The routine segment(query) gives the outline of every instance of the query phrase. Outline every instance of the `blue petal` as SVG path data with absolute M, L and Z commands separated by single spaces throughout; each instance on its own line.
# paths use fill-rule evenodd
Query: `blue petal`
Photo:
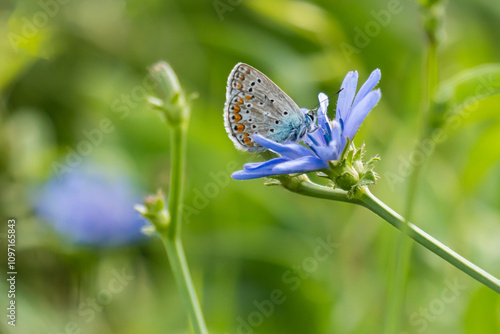
M 232 174 L 233 179 L 237 179 L 241 180 L 246 179 L 250 179 L 264 177 L 273 175 L 277 175 L 277 173 L 271 170 L 277 165 L 284 162 L 289 161 L 289 159 L 280 157 L 263 162 L 257 163 L 248 163 L 243 166 L 244 170 L 237 171 Z
M 346 143 L 345 136 L 343 135 L 343 131 L 341 126 L 338 122 L 334 121 L 332 121 L 332 139 L 328 146 L 336 147 L 337 156 L 333 158 L 328 159 L 331 160 L 337 160 L 338 157 L 344 148 Z
M 321 128 L 325 129 L 325 127 L 328 122 L 327 110 L 329 103 L 329 99 L 327 95 L 323 93 L 318 93 L 318 98 L 320 105 L 317 112 L 318 124 Z
M 343 148 L 338 145 L 339 141 L 333 141 L 327 146 L 316 147 L 318 157 L 323 161 L 328 162 L 326 161 L 333 160 L 338 160 L 339 157 L 343 149 Z
M 335 120 L 339 121 L 339 118 L 342 117 L 345 121 L 349 117 L 349 113 L 356 91 L 357 85 L 358 75 L 357 71 L 350 71 L 345 77 L 341 86 L 342 90 L 339 94 L 338 102 L 336 111 Z
M 325 144 L 329 143 L 332 139 L 331 133 L 332 135 L 331 128 L 330 124 L 327 123 L 325 126 L 324 137 Z
M 381 72 L 379 69 L 375 69 L 370 75 L 369 77 L 359 90 L 354 100 L 352 107 L 353 108 L 377 85 L 381 77 Z
M 328 163 L 316 157 L 306 156 L 293 160 L 283 163 L 279 164 L 273 168 L 273 172 L 277 174 L 286 174 L 307 172 L 309 171 L 316 170 L 328 167 Z
M 368 114 L 381 98 L 381 94 L 379 89 L 378 89 L 367 94 L 365 98 L 361 101 L 358 104 L 352 111 L 352 116 L 348 119 L 344 125 L 344 129 L 343 136 L 347 136 L 351 141 L 358 130 L 363 121 Z
M 273 175 L 278 175 L 268 170 L 266 171 L 251 171 L 241 170 L 234 172 L 231 176 L 232 178 L 236 180 L 243 180 L 252 179 L 270 176 Z
M 307 155 L 311 155 L 311 151 L 305 147 L 299 144 L 295 143 L 291 143 L 281 144 L 274 141 L 268 139 L 260 135 L 256 134 L 252 136 L 252 137 L 257 143 L 285 157 L 292 159 Z
M 271 165 L 273 165 L 284 162 L 290 160 L 287 158 L 282 157 L 278 157 L 264 162 L 252 163 L 248 163 L 243 165 L 244 170 L 248 170 L 248 171 L 260 169 L 268 167 Z
M 303 138 L 303 140 L 306 144 L 310 146 L 315 145 L 315 146 L 320 145 L 326 145 L 327 143 L 326 141 L 325 143 L 324 133 L 323 129 L 319 128 L 314 131 L 310 133 L 306 134 L 308 135 Z
M 317 140 L 310 134 L 306 134 L 308 135 L 304 138 L 304 142 L 310 146 L 318 146 L 319 144 Z M 319 129 L 318 131 L 320 131 Z

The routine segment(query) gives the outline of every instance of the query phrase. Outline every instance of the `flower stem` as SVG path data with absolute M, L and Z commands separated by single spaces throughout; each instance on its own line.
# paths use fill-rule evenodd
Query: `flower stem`
M 170 225 L 168 231 L 168 237 L 172 239 L 178 236 L 180 237 L 180 221 L 181 215 L 180 208 L 180 204 L 182 196 L 182 187 L 185 150 L 185 142 L 187 130 L 184 124 L 180 123 L 172 127 L 171 142 L 171 172 L 169 194 L 168 201 L 169 199 L 168 209 L 171 219 Z
M 192 281 L 183 248 L 182 241 L 178 238 L 171 239 L 162 234 L 161 238 L 166 249 L 172 271 L 182 299 L 187 310 L 195 334 L 207 334 L 208 332 Z
M 170 215 L 170 223 L 168 227 L 165 231 L 159 231 L 169 259 L 172 271 L 182 299 L 187 310 L 195 334 L 204 334 L 208 333 L 203 316 L 190 274 L 181 239 L 181 209 L 180 207 L 182 195 L 183 174 L 185 161 L 185 148 L 187 128 L 187 122 L 181 122 L 172 126 L 171 147 L 171 179 L 169 191 L 169 199 L 168 207 Z
M 150 218 L 156 230 L 160 235 L 168 256 L 170 264 L 180 295 L 188 314 L 193 330 L 195 334 L 207 334 L 208 332 L 190 273 L 182 244 L 181 235 L 182 212 L 181 208 L 186 150 L 186 140 L 190 110 L 189 103 L 175 73 L 170 65 L 164 61 L 151 66 L 150 73 L 157 84 L 159 98 L 149 98 L 153 106 L 162 112 L 171 129 L 171 170 L 168 200 L 168 214 L 161 214 L 164 209 L 164 198 L 151 198 L 146 206 L 144 215 Z
M 400 329 L 401 315 L 406 294 L 405 288 L 408 275 L 410 268 L 411 257 L 413 252 L 413 244 L 407 236 L 409 231 L 402 230 L 403 233 L 399 236 L 395 249 L 395 253 L 392 271 L 392 281 L 389 285 L 387 298 L 388 302 L 384 328 L 384 334 L 398 333 Z M 425 62 L 425 68 L 423 81 L 424 85 L 423 95 L 420 116 L 420 140 L 414 149 L 414 152 L 419 150 L 421 142 L 425 139 L 430 122 L 433 116 L 430 113 L 431 99 L 434 95 L 437 86 L 438 80 L 437 45 L 438 45 L 437 30 L 439 23 L 439 16 L 435 16 L 428 14 L 427 20 L 434 23 L 426 26 L 425 28 L 428 39 L 427 52 Z M 406 203 L 404 213 L 408 219 L 412 219 L 413 215 L 413 210 L 418 191 L 418 184 L 421 171 L 428 157 L 427 155 L 424 161 L 414 166 L 414 170 L 410 177 L 408 184 Z M 427 11 L 432 11 L 428 7 Z M 403 225 L 403 229 L 408 228 Z
M 347 192 L 315 184 L 306 177 L 292 177 L 285 180 L 285 184 L 283 184 L 283 179 L 280 179 L 284 187 L 289 190 L 300 194 L 313 197 L 353 203 L 358 204 L 367 208 L 426 248 L 468 275 L 500 294 L 500 280 L 490 274 L 458 254 L 416 226 L 412 224 L 386 205 L 372 194 L 366 187 L 359 188 L 355 193 L 353 199 L 348 196 Z
M 488 273 L 449 248 L 416 226 L 407 221 L 377 198 L 366 188 L 360 190 L 357 197 L 362 201 L 364 206 L 381 217 L 395 227 L 406 233 L 417 242 L 465 273 L 500 294 L 500 280 Z
M 362 202 L 354 198 L 348 198 L 347 192 L 339 189 L 335 189 L 324 186 L 319 185 L 310 181 L 310 179 L 304 174 L 298 176 L 294 176 L 282 175 L 278 176 L 280 181 L 284 188 L 297 193 L 313 197 L 332 200 L 345 202 L 354 203 L 362 205 Z

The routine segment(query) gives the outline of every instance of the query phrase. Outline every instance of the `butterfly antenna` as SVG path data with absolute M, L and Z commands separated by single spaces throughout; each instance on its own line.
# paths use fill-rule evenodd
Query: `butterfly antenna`
M 341 88 L 339 91 L 332 95 L 326 96 L 328 97 L 318 103 L 314 108 L 310 109 L 312 111 L 317 111 L 317 110 L 321 104 L 322 102 L 326 101 L 331 97 L 335 95 L 337 95 L 342 91 L 343 91 L 344 88 Z

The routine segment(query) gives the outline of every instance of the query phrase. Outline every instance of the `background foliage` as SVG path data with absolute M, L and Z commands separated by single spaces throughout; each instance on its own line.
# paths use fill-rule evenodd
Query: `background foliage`
M 14 330 L 1 321 L 1 333 L 168 333 L 188 333 L 187 320 L 159 240 L 154 238 L 118 243 L 103 241 L 89 245 L 76 244 L 36 209 L 46 180 L 85 169 L 90 174 L 98 170 L 112 178 L 125 179 L 136 199 L 161 187 L 168 188 L 170 138 L 166 126 L 145 101 L 147 67 L 162 58 L 172 64 L 185 90 L 200 93 L 193 103 L 188 143 L 188 167 L 184 202 L 188 213 L 183 233 L 187 255 L 211 333 L 380 333 L 387 310 L 387 295 L 399 232 L 366 210 L 350 205 L 301 197 L 276 187 L 266 188 L 261 181 L 230 181 L 229 174 L 254 157 L 236 151 L 224 131 L 222 116 L 227 76 L 237 62 L 246 62 L 263 71 L 302 107 L 315 107 L 319 91 L 334 95 L 348 70 L 358 70 L 363 82 L 374 68 L 382 69 L 382 99 L 364 124 L 354 141 L 366 143 L 370 156 L 378 154 L 383 158 L 376 168 L 382 178 L 372 191 L 397 211 L 404 212 L 408 177 L 417 163 L 411 153 L 419 136 L 425 91 L 426 20 L 415 1 L 285 1 L 243 0 L 197 1 L 121 0 L 48 1 L 7 0 L 0 4 L 0 141 L 0 209 L 3 222 L 10 216 L 17 218 L 18 324 Z M 494 96 L 471 105 L 446 130 L 442 141 L 431 154 L 424 146 L 422 155 L 429 157 L 420 176 L 413 222 L 492 274 L 500 277 L 500 186 L 500 148 L 499 96 Z M 404 307 L 401 311 L 402 333 L 500 333 L 500 302 L 498 295 L 474 281 L 418 245 L 412 254 Z M 445 81 L 463 71 L 500 60 L 500 7 L 496 0 L 459 1 L 444 4 L 439 32 L 438 67 L 440 80 Z M 93 211 L 100 218 L 118 204 L 91 189 L 69 188 L 67 197 L 81 195 L 74 206 L 59 201 L 48 204 L 67 212 L 62 221 L 69 225 L 97 223 L 98 218 L 78 219 Z M 499 89 L 500 80 L 493 67 L 480 82 L 456 91 L 444 109 L 448 111 L 480 90 Z M 317 246 L 329 238 L 337 246 L 327 258 L 308 268 Z M 277 288 L 286 299 L 268 312 L 257 311 Z M 110 283 L 123 269 L 131 278 L 120 291 L 110 292 Z M 89 138 L 84 134 L 97 129 L 102 133 L 80 158 L 73 156 Z M 2 224 L 1 248 L 5 250 L 6 224 Z M 242 320 L 259 325 L 241 328 Z M 6 256 L 0 256 L 0 264 L 6 269 Z M 7 296 L 2 292 L 0 299 L 5 306 Z M 93 298 L 102 302 L 91 307 Z M 103 128 L 105 118 L 112 122 Z

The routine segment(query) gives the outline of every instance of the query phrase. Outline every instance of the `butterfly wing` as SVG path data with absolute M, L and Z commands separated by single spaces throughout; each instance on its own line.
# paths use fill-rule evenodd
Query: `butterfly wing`
M 257 133 L 265 137 L 278 142 L 284 142 L 289 139 L 296 139 L 301 132 L 305 122 L 305 117 L 295 102 L 265 75 L 251 66 L 243 63 L 238 63 L 231 72 L 228 79 L 224 111 L 225 127 L 230 138 L 238 149 L 252 152 L 261 152 L 267 150 L 252 139 L 252 135 Z

